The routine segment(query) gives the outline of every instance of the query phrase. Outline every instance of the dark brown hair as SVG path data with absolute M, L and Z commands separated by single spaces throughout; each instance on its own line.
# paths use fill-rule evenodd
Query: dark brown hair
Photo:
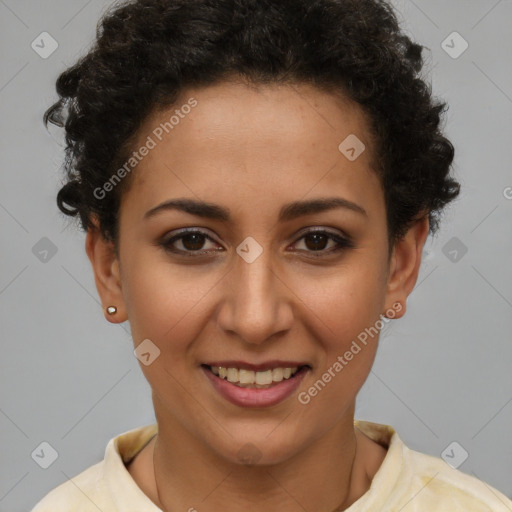
M 400 238 L 418 215 L 428 213 L 431 233 L 436 230 L 441 209 L 459 194 L 459 185 L 449 174 L 455 149 L 440 131 L 441 116 L 447 105 L 432 98 L 430 87 L 419 77 L 423 66 L 422 48 L 402 32 L 391 6 L 383 0 L 133 0 L 114 5 L 98 24 L 96 41 L 88 53 L 58 77 L 56 88 L 61 99 L 45 112 L 45 121 L 65 127 L 67 147 L 65 165 L 67 180 L 57 195 L 58 206 L 67 215 L 79 215 L 83 229 L 90 227 L 92 215 L 98 216 L 103 236 L 117 242 L 120 198 L 128 180 L 101 199 L 93 193 L 106 182 L 133 150 L 131 144 L 141 124 L 154 109 L 171 105 L 187 86 L 210 85 L 235 74 L 254 83 L 308 83 L 345 94 L 364 108 L 375 136 L 380 175 L 385 195 L 390 243 Z

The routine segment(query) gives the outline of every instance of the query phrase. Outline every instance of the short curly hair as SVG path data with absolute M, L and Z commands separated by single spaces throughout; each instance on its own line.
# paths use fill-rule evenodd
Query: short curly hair
M 207 86 L 237 75 L 253 83 L 309 83 L 319 88 L 343 94 L 359 104 L 366 113 L 375 142 L 379 174 L 384 191 L 390 247 L 402 237 L 415 219 L 428 214 L 431 234 L 437 231 L 441 209 L 459 194 L 460 185 L 450 176 L 454 147 L 441 131 L 440 124 L 447 104 L 433 98 L 431 88 L 420 76 L 423 67 L 422 46 L 412 41 L 401 29 L 392 7 L 385 0 L 132 0 L 113 5 L 98 22 L 96 38 L 89 52 L 57 78 L 56 89 L 60 99 L 45 112 L 44 120 L 65 128 L 66 136 L 65 162 L 66 180 L 57 196 L 58 207 L 66 214 L 80 217 L 82 229 L 92 228 L 92 218 L 97 216 L 103 236 L 117 244 L 120 199 L 130 180 L 126 179 L 104 198 L 97 198 L 94 191 L 109 179 L 117 167 L 129 157 L 139 127 L 152 111 L 172 105 L 187 86 Z

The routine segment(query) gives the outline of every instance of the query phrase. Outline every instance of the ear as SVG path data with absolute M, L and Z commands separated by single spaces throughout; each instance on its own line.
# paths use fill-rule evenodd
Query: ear
M 396 312 L 393 318 L 399 318 L 405 314 L 407 298 L 412 291 L 416 283 L 418 277 L 421 261 L 422 252 L 429 230 L 429 225 L 428 214 L 418 220 L 414 221 L 403 238 L 396 242 L 390 261 L 386 298 L 386 311 L 391 309 Z M 397 309 L 396 304 L 401 303 L 401 308 Z
M 115 252 L 114 243 L 105 239 L 99 229 L 98 220 L 94 218 L 92 227 L 88 229 L 85 244 L 85 248 L 93 269 L 96 285 L 102 304 L 105 317 L 110 323 L 120 323 L 127 320 L 126 309 L 122 292 L 119 262 Z M 118 309 L 115 314 L 109 315 L 106 310 L 108 306 L 114 306 Z

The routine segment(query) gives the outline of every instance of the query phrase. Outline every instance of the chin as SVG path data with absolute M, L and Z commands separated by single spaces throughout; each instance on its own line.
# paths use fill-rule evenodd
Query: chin
M 304 445 L 308 444 L 305 439 L 299 439 L 295 433 L 287 430 L 283 425 L 277 427 L 275 427 L 263 429 L 259 428 L 250 429 L 248 433 L 244 427 L 244 435 L 230 437 L 224 442 L 220 444 L 210 445 L 213 450 L 226 459 L 227 463 L 249 466 L 269 466 L 284 463 L 291 459 L 299 453 Z M 271 432 L 273 428 L 276 432 Z

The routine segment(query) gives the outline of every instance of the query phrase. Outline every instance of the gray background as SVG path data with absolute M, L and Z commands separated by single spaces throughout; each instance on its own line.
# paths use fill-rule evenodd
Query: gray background
M 43 111 L 55 100 L 54 83 L 57 75 L 87 49 L 94 35 L 96 21 L 110 2 L 103 0 L 49 0 L 45 2 L 0 0 L 1 58 L 0 220 L 2 228 L 2 262 L 0 276 L 1 339 L 2 343 L 0 401 L 0 511 L 16 512 L 29 509 L 50 489 L 102 459 L 107 441 L 119 433 L 154 421 L 149 388 L 134 356 L 128 325 L 111 325 L 104 320 L 84 247 L 84 235 L 59 213 L 54 200 L 61 179 L 62 137 L 57 131 L 46 132 L 42 124 Z M 439 235 L 427 242 L 420 279 L 408 302 L 408 314 L 385 329 L 374 368 L 359 397 L 356 418 L 392 424 L 409 447 L 438 457 L 455 440 L 470 454 L 459 470 L 478 476 L 512 498 L 512 268 L 509 261 L 512 247 L 512 101 L 511 38 L 512 2 L 508 0 L 396 0 L 405 28 L 432 51 L 426 53 L 435 93 L 450 103 L 446 129 L 457 149 L 455 172 L 464 187 L 460 199 L 447 212 Z M 58 43 L 57 51 L 44 60 L 30 46 L 43 30 L 49 32 Z M 44 440 L 54 447 L 59 457 L 48 469 L 42 469 L 30 455 Z M 456 30 L 470 45 L 457 59 L 449 56 L 440 44 Z M 461 49 L 461 40 L 451 38 L 452 53 Z

